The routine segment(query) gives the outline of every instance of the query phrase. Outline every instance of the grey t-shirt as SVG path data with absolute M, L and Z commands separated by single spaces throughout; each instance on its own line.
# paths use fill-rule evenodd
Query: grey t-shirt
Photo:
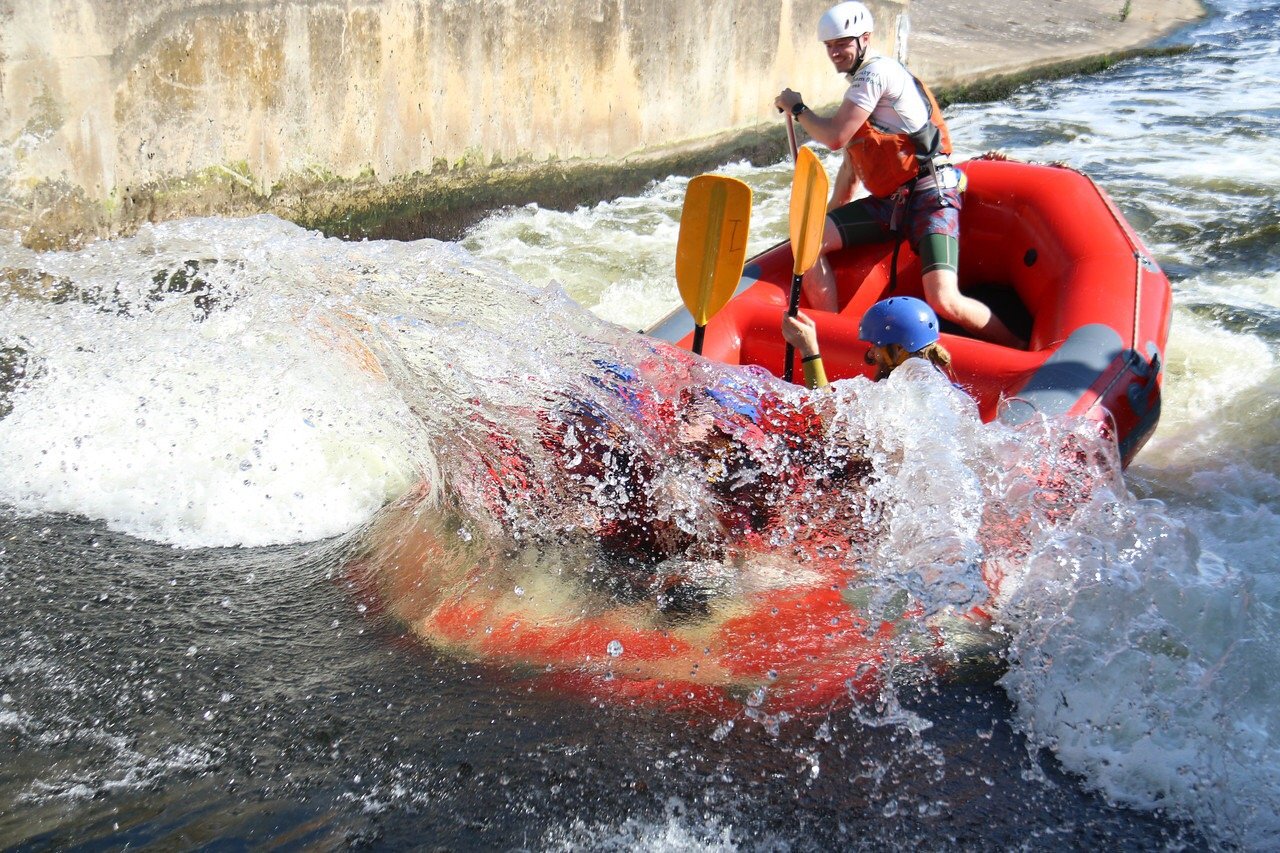
M 904 66 L 895 60 L 881 55 L 871 55 L 853 76 L 845 97 L 856 105 L 870 111 L 869 123 L 877 130 L 887 133 L 913 133 L 928 123 L 928 107 L 916 86 L 911 75 Z

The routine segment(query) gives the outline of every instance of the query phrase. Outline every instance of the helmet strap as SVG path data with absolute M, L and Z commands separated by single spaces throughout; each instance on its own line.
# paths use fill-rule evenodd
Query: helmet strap
M 858 48 L 857 58 L 851 69 L 846 73 L 848 78 L 852 79 L 864 62 L 866 56 L 867 46 L 863 43 L 861 35 L 856 41 Z

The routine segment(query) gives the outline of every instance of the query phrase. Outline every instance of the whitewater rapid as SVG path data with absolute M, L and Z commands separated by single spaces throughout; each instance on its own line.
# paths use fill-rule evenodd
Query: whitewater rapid
M 6 292 L 0 304 L 0 501 L 30 518 L 68 513 L 144 539 L 185 549 L 306 543 L 357 531 L 390 500 L 464 476 L 462 461 L 490 451 L 476 422 L 510 423 L 566 393 L 591 394 L 594 359 L 628 364 L 643 352 L 634 334 L 677 304 L 670 274 L 685 177 L 671 177 L 639 195 L 566 212 L 528 208 L 497 212 L 456 245 L 437 243 L 342 243 L 268 217 L 194 220 L 151 226 L 134 236 L 65 252 L 35 253 L 9 242 L 0 247 Z M 1275 235 L 1280 158 L 1274 149 L 1274 117 L 1280 109 L 1280 6 L 1231 0 L 1193 34 L 1189 54 L 1126 63 L 1102 75 L 1030 86 L 1002 103 L 951 108 L 951 128 L 963 155 L 995 148 L 1031 160 L 1063 160 L 1091 175 L 1114 197 L 1174 280 L 1176 304 L 1160 428 L 1118 485 L 1106 463 L 1094 469 L 1105 484 L 1066 525 L 1047 525 L 1001 607 L 1011 666 L 1002 683 L 1032 754 L 1043 747 L 1111 802 L 1191 821 L 1214 844 L 1266 850 L 1280 838 L 1280 701 L 1274 679 L 1280 630 L 1280 435 L 1274 391 L 1280 377 L 1280 262 Z M 973 561 L 983 511 L 1010 497 L 997 460 L 1026 441 L 949 409 L 943 388 L 896 400 L 903 387 L 885 384 L 853 394 L 887 434 L 898 429 L 919 447 L 941 434 L 952 445 L 905 472 L 921 483 L 943 471 L 950 486 L 934 501 L 906 487 L 888 495 L 903 505 L 903 524 L 925 517 L 927 533 L 953 536 L 943 561 L 961 571 Z M 722 171 L 748 181 L 754 189 L 752 252 L 784 238 L 789 168 L 727 164 Z M 626 816 L 617 825 L 565 830 L 579 844 L 631 831 Z M 680 818 L 657 834 L 719 843 Z M 0 726 L 18 727 L 26 718 L 5 709 Z

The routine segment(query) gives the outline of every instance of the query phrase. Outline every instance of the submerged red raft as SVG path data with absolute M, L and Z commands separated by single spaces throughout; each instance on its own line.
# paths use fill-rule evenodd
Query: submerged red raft
M 977 608 L 962 619 L 927 620 L 905 597 L 876 605 L 874 591 L 859 584 L 859 572 L 837 559 L 798 562 L 767 555 L 726 562 L 722 589 L 694 609 L 662 607 L 663 592 L 641 599 L 621 599 L 582 582 L 583 552 L 528 545 L 497 553 L 478 541 L 459 541 L 456 521 L 407 501 L 383 513 L 365 538 L 365 551 L 352 562 L 348 575 L 366 602 L 403 624 L 415 637 L 458 658 L 503 666 L 520 678 L 536 679 L 542 689 L 615 703 L 632 703 L 728 718 L 751 708 L 753 713 L 795 715 L 876 697 L 887 682 L 931 677 L 960 658 L 989 660 L 996 645 L 985 612 Z
M 1169 281 L 1110 198 L 1089 177 L 1068 168 L 997 160 L 974 160 L 961 165 L 969 180 L 962 213 L 959 276 L 962 291 L 987 303 L 1010 326 L 1031 342 L 1028 351 L 1016 350 L 975 339 L 945 325 L 941 343 L 952 353 L 955 380 L 976 400 L 982 419 L 1018 424 L 1038 415 L 1088 415 L 1105 423 L 1117 439 L 1122 462 L 1127 465 L 1156 428 L 1172 303 Z M 895 288 L 890 290 L 893 243 L 887 242 L 846 248 L 829 256 L 837 279 L 840 311 L 832 313 L 801 306 L 815 319 L 827 374 L 831 380 L 871 374 L 857 330 L 862 315 L 874 302 L 892 295 L 922 296 L 920 260 L 907 244 L 900 249 Z M 783 243 L 749 261 L 734 299 L 707 324 L 704 356 L 724 363 L 759 365 L 781 377 L 786 347 L 779 330 L 792 278 L 791 244 Z M 689 348 L 692 341 L 692 318 L 681 308 L 647 333 Z

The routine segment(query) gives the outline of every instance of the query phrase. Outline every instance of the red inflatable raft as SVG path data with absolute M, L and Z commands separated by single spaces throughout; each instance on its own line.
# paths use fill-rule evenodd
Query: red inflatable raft
M 365 532 L 348 574 L 365 601 L 438 651 L 503 667 L 504 677 L 529 678 L 554 691 L 731 717 L 745 713 L 769 721 L 874 697 L 902 676 L 930 676 L 964 661 L 989 660 L 995 640 L 986 611 L 1003 584 L 1003 567 L 1024 562 L 1028 529 L 1070 521 L 1073 507 L 1113 471 L 1101 458 L 1111 452 L 1091 436 L 1076 444 L 1069 435 L 1025 473 L 1042 484 L 1023 506 L 983 516 L 981 565 L 957 564 L 943 586 L 973 574 L 991 597 L 960 617 L 924 613 L 909 595 L 858 562 L 883 515 L 866 487 L 856 454 L 828 471 L 824 457 L 787 468 L 788 476 L 755 474 L 749 495 L 781 497 L 765 504 L 805 515 L 725 513 L 741 531 L 710 559 L 679 546 L 665 559 L 644 563 L 648 549 L 609 552 L 605 527 L 584 523 L 566 537 L 520 538 L 494 524 L 490 541 L 467 513 L 430 505 L 423 492 L 384 509 Z M 973 395 L 984 418 L 1019 421 L 1037 414 L 1090 414 L 1112 428 L 1127 462 L 1151 433 L 1159 415 L 1161 369 L 1171 310 L 1170 284 L 1105 194 L 1086 177 L 1069 169 L 980 160 L 963 166 L 971 179 L 962 220 L 961 282 L 964 290 L 985 300 L 1032 341 L 1030 351 L 1015 351 L 947 331 L 942 340 L 954 357 L 955 378 Z M 722 362 L 760 365 L 780 375 L 785 348 L 779 329 L 791 278 L 791 250 L 785 243 L 749 262 L 736 297 L 708 324 L 705 354 Z M 888 292 L 892 243 L 847 249 L 833 257 L 842 309 L 835 313 L 814 312 L 829 376 L 836 380 L 865 373 L 864 347 L 855 334 L 861 313 Z M 833 400 L 832 395 L 778 395 L 765 387 L 751 401 L 755 417 L 729 428 L 738 449 L 756 448 L 763 462 L 811 448 L 792 424 L 825 422 L 808 410 Z M 582 409 L 573 434 L 595 437 L 568 445 L 554 428 L 548 446 L 578 457 L 560 468 L 586 491 L 611 478 L 634 480 L 650 468 L 635 461 L 613 471 L 601 460 L 616 459 L 610 430 L 589 428 L 590 410 Z M 541 483 L 496 423 L 486 427 L 499 452 L 466 481 L 501 506 Z M 920 295 L 920 260 L 905 246 L 899 256 L 896 293 Z M 618 394 L 639 401 L 635 375 L 671 369 L 661 358 L 653 366 L 609 372 Z M 646 417 L 695 423 L 699 394 L 686 403 L 655 405 Z M 691 318 L 682 309 L 651 333 L 690 345 Z M 683 453 L 676 429 L 658 445 L 665 457 Z M 638 571 L 649 571 L 625 594 L 610 582 Z M 585 494 L 570 490 L 557 505 L 586 504 Z M 719 389 L 727 414 L 735 397 L 729 386 Z M 623 502 L 647 524 L 644 503 Z M 704 591 L 679 602 L 681 588 Z
M 942 342 L 952 355 L 955 379 L 976 400 L 982 418 L 1017 424 L 1037 415 L 1089 415 L 1109 425 L 1126 466 L 1155 429 L 1159 416 L 1164 353 L 1170 325 L 1172 301 L 1169 281 L 1107 194 L 1086 176 L 1069 168 L 996 160 L 974 160 L 961 165 L 969 180 L 961 217 L 960 289 L 988 303 L 1009 325 L 1031 341 L 1028 352 L 979 341 L 945 325 Z M 877 301 L 892 295 L 922 295 L 919 259 L 905 243 L 900 249 L 895 288 L 890 292 L 891 241 L 845 249 L 829 257 L 837 277 L 840 311 L 832 313 L 805 308 L 815 321 L 829 379 L 872 374 L 864 359 L 867 345 L 858 340 L 857 327 L 864 312 Z M 759 365 L 782 376 L 785 344 L 778 330 L 792 279 L 791 245 L 784 242 L 748 262 L 734 299 L 707 324 L 704 356 L 726 363 Z M 693 320 L 680 308 L 647 333 L 690 348 Z M 804 376 L 797 362 L 793 375 Z
M 743 712 L 774 720 L 876 698 L 887 683 L 930 679 L 959 660 L 994 662 L 999 640 L 986 630 L 990 617 L 976 607 L 966 618 L 926 618 L 905 597 L 874 605 L 874 591 L 860 585 L 858 573 L 837 559 L 796 560 L 767 554 L 729 562 L 723 570 L 734 577 L 719 593 L 692 611 L 661 607 L 662 593 L 627 601 L 580 582 L 585 553 L 572 548 L 508 547 L 495 550 L 479 539 L 459 538 L 459 520 L 408 500 L 383 512 L 364 539 L 364 551 L 349 565 L 348 577 L 374 614 L 388 614 L 418 639 L 455 657 L 501 666 L 518 678 L 535 679 L 541 689 L 617 704 L 632 703 L 729 719 Z

